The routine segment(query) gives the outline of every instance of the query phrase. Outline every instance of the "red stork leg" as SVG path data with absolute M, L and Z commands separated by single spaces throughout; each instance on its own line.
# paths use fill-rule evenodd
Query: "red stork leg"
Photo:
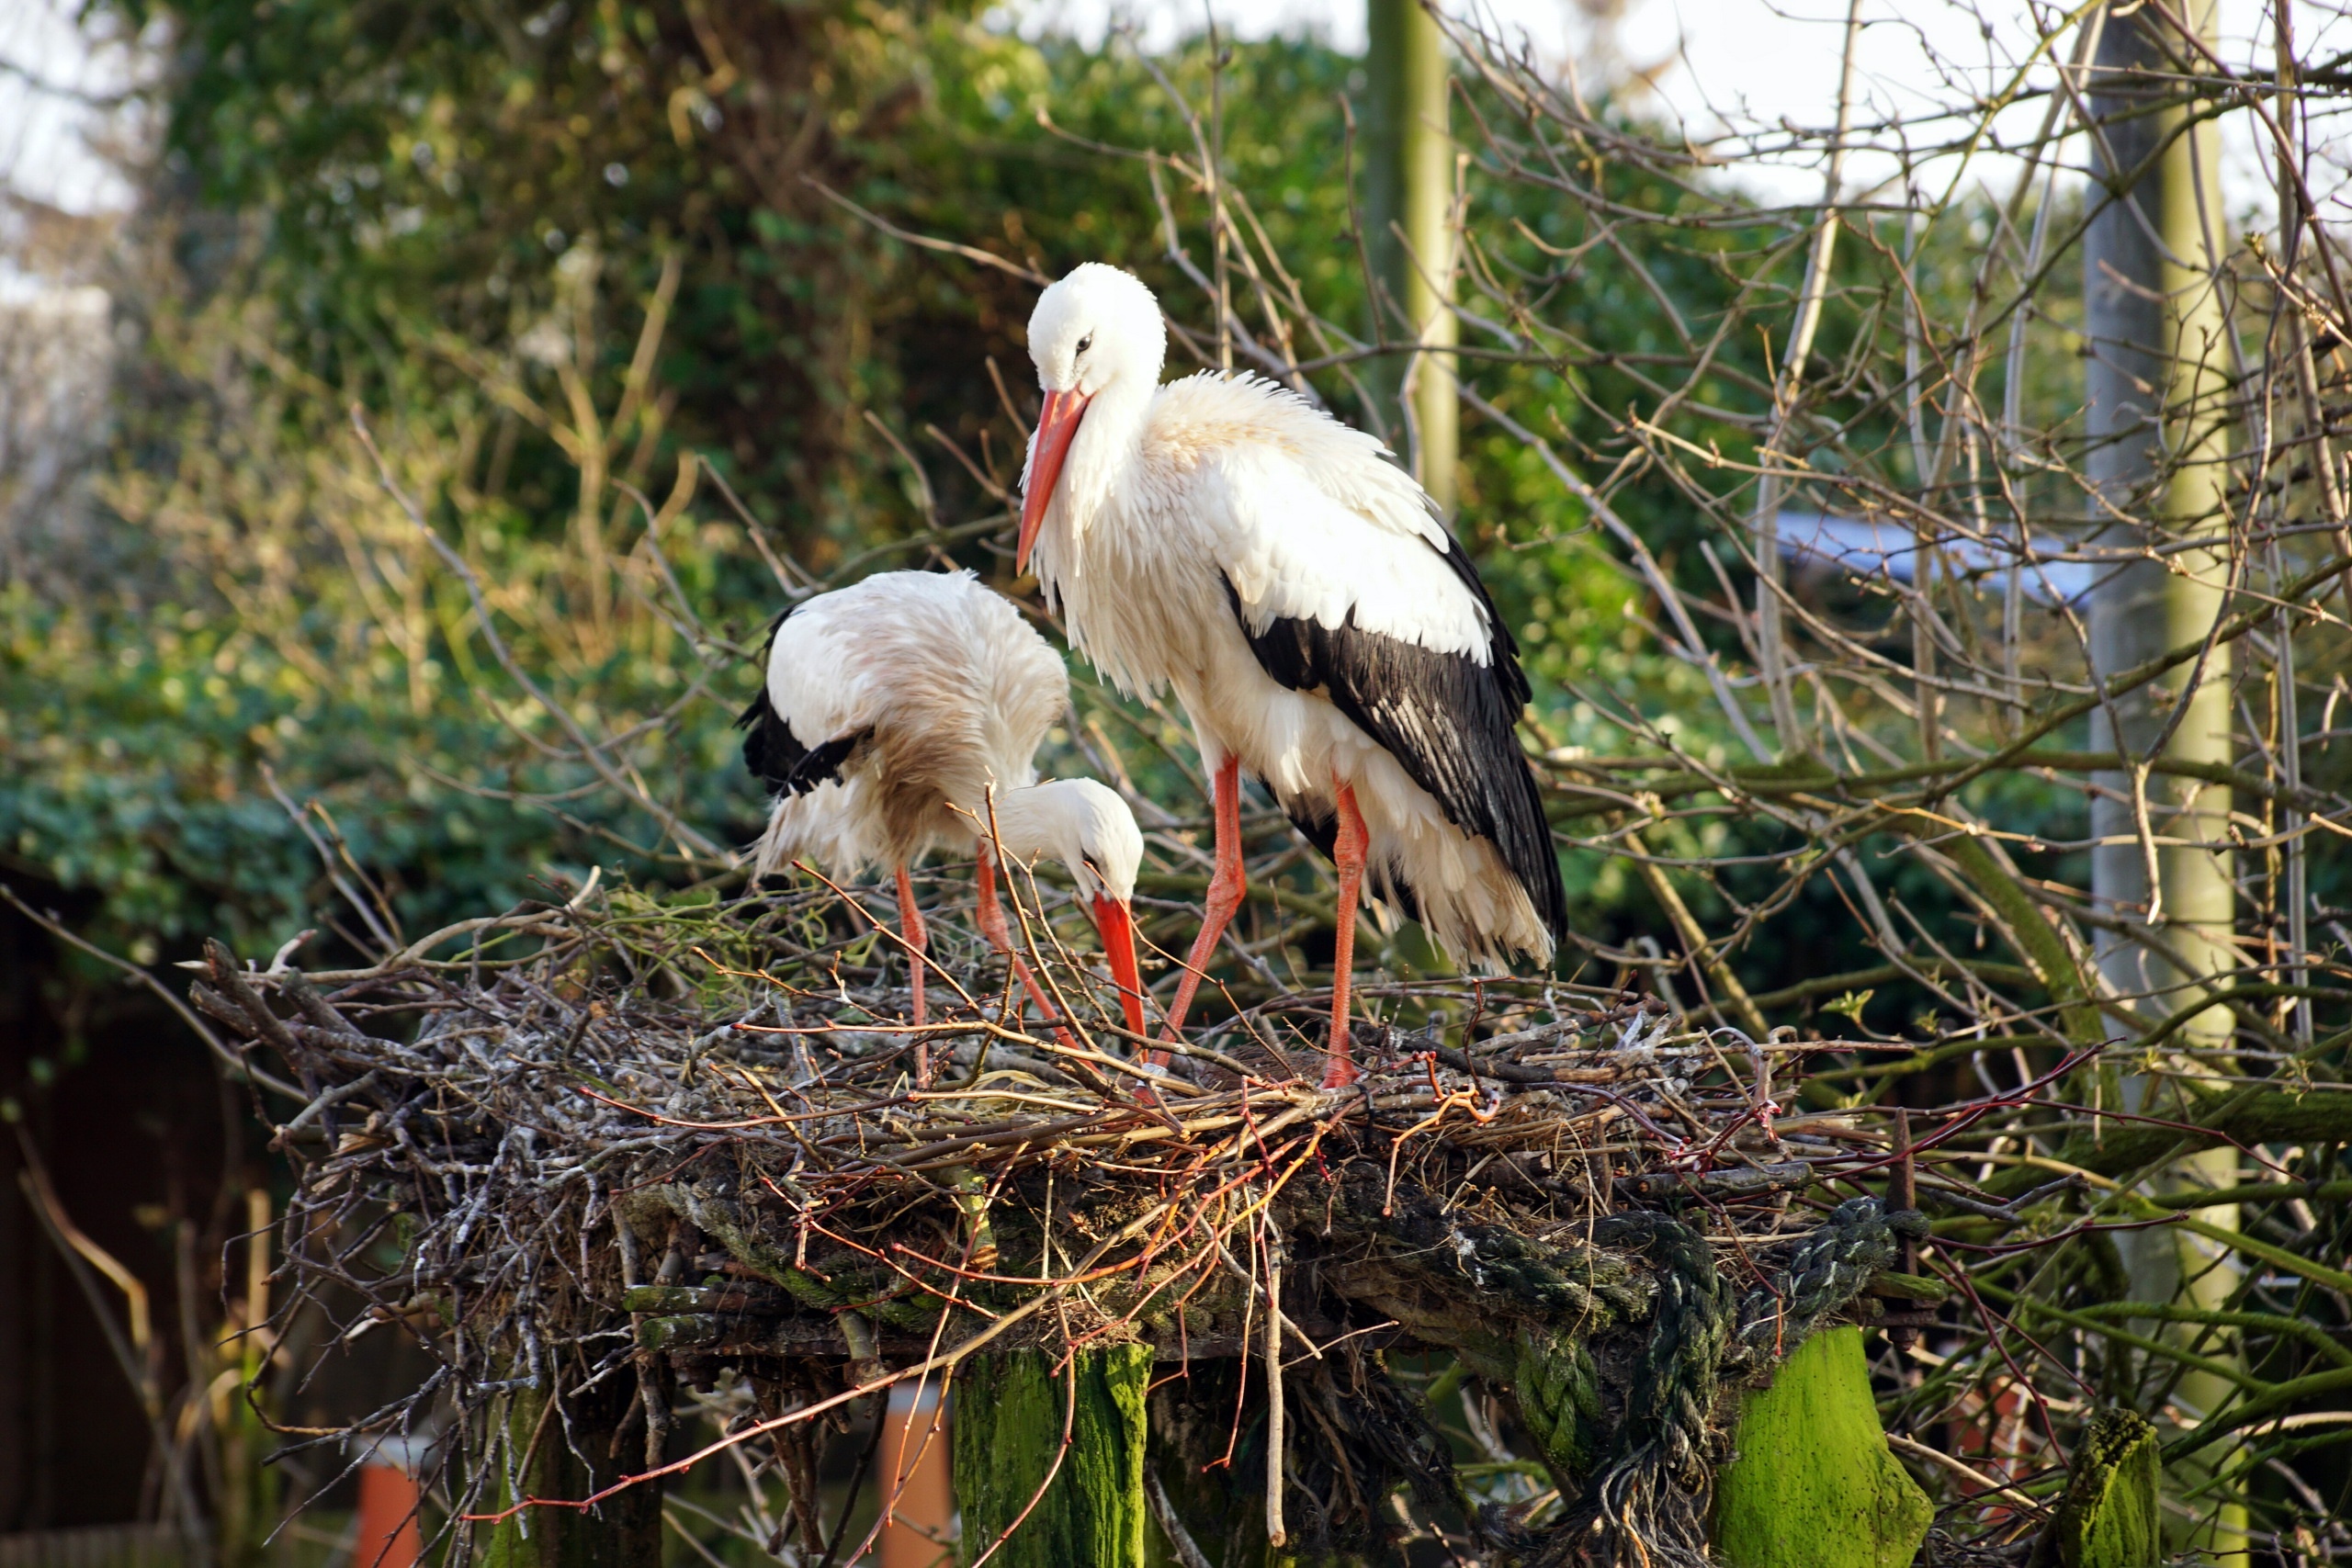
M 1333 965 L 1332 1014 L 1323 1089 L 1345 1088 L 1359 1077 L 1352 1062 L 1349 1005 L 1357 912 L 1369 836 L 1351 787 L 1335 777 L 1338 820 L 1333 856 L 1340 874 Z
M 979 858 L 978 871 L 978 922 L 983 937 L 1007 957 L 1012 972 L 1046 1020 L 1055 1019 L 1055 1010 L 1047 996 L 1012 942 L 1010 926 L 996 893 L 994 862 L 985 852 Z
M 1218 766 L 1213 784 L 1216 857 L 1215 870 L 1206 893 L 1204 923 L 1187 956 L 1182 976 L 1167 1017 L 1166 1040 L 1179 1040 L 1184 1018 L 1224 932 L 1242 901 L 1247 886 L 1242 856 L 1238 803 L 1238 759 L 1229 756 Z M 1151 1066 L 1165 1065 L 1165 1052 L 1148 1052 L 1144 1058 Z
M 900 923 L 900 934 L 908 949 L 911 991 L 911 1022 L 919 1029 L 926 1021 L 924 996 L 924 971 L 927 965 L 927 929 L 915 902 L 908 869 L 903 863 L 897 867 L 896 875 Z M 930 1051 L 927 1039 L 917 1043 L 917 1086 L 927 1088 L 931 1078 Z

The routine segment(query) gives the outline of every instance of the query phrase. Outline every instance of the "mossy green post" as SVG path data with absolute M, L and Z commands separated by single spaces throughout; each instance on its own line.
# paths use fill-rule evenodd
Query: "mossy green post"
M 955 1490 L 960 1511 L 962 1562 L 970 1564 L 993 1545 L 992 1568 L 1144 1568 L 1148 1511 L 1144 1487 L 1147 1432 L 1145 1404 L 1153 1356 L 1149 1346 L 1122 1345 L 1080 1352 L 1066 1375 L 1057 1375 L 1057 1359 L 1040 1350 L 1022 1350 L 972 1358 L 956 1377 L 951 1438 Z M 1067 1416 L 1069 1434 L 1068 1452 L 1060 1451 Z
M 532 1508 L 484 1529 L 477 1539 L 480 1568 L 662 1568 L 662 1489 L 660 1482 L 648 1482 L 608 1499 L 594 1511 L 548 1507 Z M 590 1470 L 571 1451 L 560 1414 L 548 1414 L 543 1393 L 518 1390 L 510 1405 L 508 1430 L 515 1457 L 529 1460 L 516 1478 L 525 1497 L 582 1499 L 639 1467 L 607 1461 L 616 1429 L 635 1393 L 634 1384 L 616 1380 L 618 1386 L 596 1390 L 571 1410 L 571 1438 L 595 1463 Z M 501 1483 L 490 1490 L 502 1512 L 520 1500 L 503 1478 L 508 1458 L 501 1454 Z
M 1934 1515 L 1930 1500 L 1889 1451 L 1871 1393 L 1860 1328 L 1843 1327 L 1817 1333 L 1791 1356 L 1770 1388 L 1747 1396 L 1736 1427 L 1737 1459 L 1718 1477 L 1713 1547 L 1727 1568 L 1905 1568 L 1912 1561 Z
M 2158 1435 L 2147 1420 L 2131 1411 L 2112 1410 L 2095 1416 L 2075 1457 L 2072 1478 L 2051 1529 L 2055 1562 L 2063 1568 L 2156 1568 L 2165 1558 L 2159 1495 Z

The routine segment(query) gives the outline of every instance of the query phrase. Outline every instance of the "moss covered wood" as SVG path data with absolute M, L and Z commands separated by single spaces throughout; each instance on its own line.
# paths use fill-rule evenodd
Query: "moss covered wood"
M 1747 1398 L 1736 1426 L 1736 1458 L 1718 1477 L 1713 1535 L 1715 1555 L 1729 1568 L 1899 1568 L 1911 1562 L 1934 1515 L 1928 1497 L 1888 1450 L 1871 1389 L 1860 1328 L 1846 1326 L 1815 1333 L 1789 1358 L 1770 1386 Z
M 2145 1418 L 2129 1410 L 2104 1410 L 2093 1417 L 2074 1457 L 2072 1478 L 2049 1530 L 2039 1544 L 2032 1561 L 2040 1568 L 2156 1568 L 2165 1558 L 2159 1496 L 2159 1445 L 2154 1428 Z
M 1148 1345 L 1125 1344 L 1077 1351 L 1065 1365 L 1046 1351 L 1028 1349 L 973 1357 L 957 1376 L 951 1440 L 955 1488 L 961 1517 L 961 1561 L 968 1566 L 992 1549 L 991 1568 L 1144 1568 L 1148 1506 L 1145 1493 L 1146 1401 L 1153 1354 Z
M 510 1401 L 502 1450 L 496 1457 L 495 1512 L 504 1512 L 525 1498 L 582 1500 L 622 1478 L 623 1463 L 608 1456 L 628 1448 L 616 1440 L 636 1394 L 631 1380 L 612 1380 L 556 1409 L 544 1393 L 519 1390 Z M 659 1481 L 647 1481 L 619 1493 L 590 1510 L 560 1507 L 528 1507 L 481 1529 L 475 1542 L 479 1568 L 661 1568 L 662 1490 Z

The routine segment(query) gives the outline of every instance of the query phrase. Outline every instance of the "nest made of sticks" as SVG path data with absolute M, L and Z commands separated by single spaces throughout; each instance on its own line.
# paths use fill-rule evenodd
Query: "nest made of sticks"
M 1648 999 L 1547 983 L 1442 982 L 1367 988 L 1396 1022 L 1358 1026 L 1359 1084 L 1324 1090 L 1317 996 L 1267 996 L 1181 1043 L 1161 1071 L 1113 1021 L 1108 983 L 1032 918 L 1032 959 L 1069 1016 L 1026 1018 L 998 959 L 948 939 L 929 989 L 948 1003 L 920 1030 L 907 1023 L 907 954 L 852 896 L 828 884 L 730 900 L 665 900 L 623 889 L 473 923 L 471 953 L 330 974 L 243 964 L 215 945 L 194 1000 L 298 1081 L 310 1102 L 275 1129 L 299 1179 L 284 1224 L 282 1319 L 311 1303 L 333 1315 L 337 1344 L 387 1325 L 428 1347 L 439 1370 L 357 1430 L 447 1429 L 458 1512 L 496 1498 L 501 1402 L 521 1388 L 571 1390 L 635 1380 L 648 1469 L 669 1451 L 670 1390 L 753 1378 L 767 1437 L 900 1380 L 945 1378 L 973 1354 L 1144 1343 L 1163 1364 L 1234 1360 L 1275 1335 L 1304 1397 L 1329 1404 L 1315 1457 L 1294 1469 L 1292 1507 L 1311 1538 L 1363 1541 L 1396 1529 L 1377 1501 L 1399 1478 L 1463 1507 L 1481 1535 L 1531 1562 L 1577 1551 L 1696 1560 L 1724 1382 L 1760 1374 L 1828 1318 L 1885 1315 L 1864 1286 L 1896 1265 L 1917 1216 L 1859 1196 L 1825 1213 L 1824 1183 L 1886 1173 L 1883 1148 L 1838 1116 L 1780 1117 L 1801 1046 L 1679 1023 Z M 1385 1348 L 1446 1350 L 1503 1396 L 1560 1493 L 1544 1522 L 1472 1507 L 1427 1425 L 1384 1378 Z

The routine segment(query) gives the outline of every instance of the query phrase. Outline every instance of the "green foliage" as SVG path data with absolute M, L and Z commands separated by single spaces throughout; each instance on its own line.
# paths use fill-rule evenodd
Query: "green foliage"
M 95 934 L 144 962 L 216 931 L 264 951 L 326 919 L 356 948 L 375 943 L 332 882 L 341 876 L 402 940 L 465 917 L 557 893 L 599 862 L 682 869 L 586 766 L 561 757 L 560 727 L 501 671 L 473 630 L 463 587 L 440 570 L 424 537 L 356 464 L 366 456 L 321 410 L 288 400 L 237 423 L 187 413 L 176 471 L 124 470 L 106 489 L 118 513 L 145 528 L 162 564 L 146 592 L 117 592 L 61 604 L 16 583 L 0 595 L 0 842 L 16 864 L 96 898 Z M 448 447 L 421 421 L 383 430 L 408 488 L 439 502 L 499 584 L 500 632 L 546 690 L 600 731 L 660 711 L 718 672 L 643 609 L 598 628 L 570 546 L 498 525 L 513 514 L 471 491 L 451 496 L 445 469 L 479 425 Z M 684 788 L 673 807 L 722 837 L 748 835 L 760 812 L 755 791 L 737 777 L 722 712 L 711 723 L 641 735 L 623 755 Z M 730 562 L 698 532 L 678 525 L 665 558 L 685 591 L 712 593 Z M 217 348 L 217 319 L 192 323 L 190 343 Z M 621 569 L 630 587 L 659 581 L 643 559 Z M 310 807 L 306 833 L 272 792 Z
M 277 309 L 271 347 L 342 396 L 422 408 L 466 385 L 445 357 L 417 351 L 434 339 L 486 351 L 524 337 L 560 302 L 548 263 L 568 253 L 598 254 L 627 294 L 650 290 L 668 256 L 681 258 L 686 280 L 659 378 L 667 404 L 648 424 L 730 458 L 748 488 L 806 527 L 844 530 L 863 479 L 846 437 L 875 367 L 888 368 L 895 345 L 866 341 L 886 278 L 870 231 L 826 204 L 804 180 L 856 186 L 871 154 L 922 101 L 927 35 L 936 17 L 955 32 L 955 6 L 701 4 L 553 4 L 527 13 L 441 0 L 386 9 L 324 0 L 125 0 L 133 21 L 169 20 L 183 39 L 166 102 L 166 144 L 202 212 L 238 220 L 236 247 L 195 257 L 198 282 L 266 298 Z M 526 512 L 560 509 L 570 475 L 548 446 L 523 442 L 505 478 Z M 628 366 L 628 338 L 592 334 L 594 372 L 617 378 Z

